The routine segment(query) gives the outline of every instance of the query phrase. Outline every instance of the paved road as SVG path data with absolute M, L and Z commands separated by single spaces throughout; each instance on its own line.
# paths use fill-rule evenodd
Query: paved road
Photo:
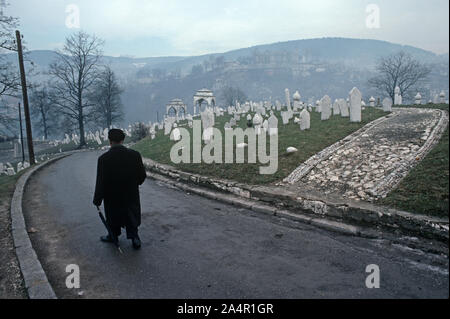
M 105 233 L 91 201 L 94 185 L 96 159 L 100 152 L 75 154 L 44 169 L 34 176 L 27 187 L 24 206 L 28 228 L 33 227 L 37 232 L 31 234 L 33 244 L 58 296 L 64 298 L 362 298 L 421 298 L 436 297 L 449 298 L 448 258 L 425 254 L 383 241 L 348 237 L 309 226 L 281 220 L 188 194 L 148 179 L 141 189 L 143 212 L 141 235 L 144 245 L 141 251 L 134 251 L 129 241 L 121 239 L 124 254 L 120 255 L 114 247 L 100 243 L 99 236 Z M 73 291 L 65 288 L 65 269 L 67 264 L 78 264 L 81 271 L 81 289 Z M 366 268 L 370 263 L 379 265 L 381 272 L 381 289 L 369 289 L 365 288 Z

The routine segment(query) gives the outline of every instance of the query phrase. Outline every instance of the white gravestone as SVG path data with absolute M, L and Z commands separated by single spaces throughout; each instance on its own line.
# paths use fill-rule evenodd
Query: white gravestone
M 269 134 L 269 136 L 274 136 L 278 134 L 278 118 L 272 113 L 268 120 Z
M 327 95 L 325 95 L 321 100 L 320 102 L 321 106 L 321 120 L 328 120 L 331 116 L 331 100 L 329 96 Z
M 9 176 L 11 176 L 15 175 L 15 171 L 14 168 L 10 167 L 6 170 L 8 171 L 5 173 Z
M 339 99 L 338 102 L 341 115 L 341 117 L 348 117 L 350 116 L 349 111 L 349 109 L 347 101 L 344 99 Z
M 170 139 L 173 141 L 180 141 L 181 139 L 181 134 L 180 130 L 177 126 L 177 124 L 174 124 L 174 128 L 171 134 L 171 135 Z
M 165 135 L 169 135 L 171 133 L 172 129 L 172 122 L 168 120 L 165 120 L 164 125 L 164 133 Z
M 388 98 L 388 97 L 384 99 L 382 103 L 383 105 L 383 111 L 388 112 L 392 112 L 392 102 L 391 98 Z
M 282 107 L 281 102 L 277 100 L 276 99 L 275 106 L 276 104 L 276 109 L 277 111 L 281 111 Z
M 289 89 L 286 88 L 285 91 L 286 105 L 288 110 L 292 109 L 291 108 L 290 94 Z
M 362 95 L 360 91 L 355 87 L 350 92 L 350 121 L 353 122 L 361 122 L 361 109 Z
M 302 130 L 302 131 L 310 129 L 310 116 L 309 112 L 305 109 L 303 109 L 300 114 L 300 130 Z
M 397 105 L 402 105 L 402 97 L 400 93 L 400 88 L 397 86 L 395 89 L 394 94 L 395 92 L 394 104 Z
M 320 113 L 321 111 L 321 109 L 320 100 L 317 100 L 315 104 L 315 111 Z
M 253 125 L 256 131 L 256 134 L 259 135 L 261 134 L 261 125 L 263 120 L 261 116 L 257 113 L 256 113 L 253 119 Z
M 340 109 L 338 100 L 336 99 L 333 105 L 333 115 L 339 115 L 340 113 Z

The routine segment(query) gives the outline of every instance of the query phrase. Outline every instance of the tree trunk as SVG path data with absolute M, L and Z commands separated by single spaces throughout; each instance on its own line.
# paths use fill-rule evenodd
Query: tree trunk
M 48 138 L 48 133 L 47 120 L 45 115 L 43 112 L 43 118 L 44 134 L 44 139 L 47 140 Z
M 108 107 L 107 108 L 107 126 L 110 130 L 112 126 L 112 115 L 111 104 L 109 100 L 107 103 Z
M 80 138 L 80 148 L 86 145 L 84 133 L 84 121 L 83 110 L 81 106 L 81 101 L 80 99 L 79 106 L 78 105 L 79 109 L 78 119 Z
M 49 139 L 48 138 L 48 134 L 47 121 L 44 109 L 44 105 L 42 105 L 40 106 L 42 119 L 43 123 L 44 137 L 45 140 Z

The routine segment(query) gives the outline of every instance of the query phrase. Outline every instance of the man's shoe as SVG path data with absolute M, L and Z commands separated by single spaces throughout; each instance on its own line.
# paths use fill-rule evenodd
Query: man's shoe
M 133 248 L 137 250 L 141 248 L 141 241 L 139 237 L 136 237 L 132 239 Z
M 108 236 L 101 236 L 100 239 L 102 242 L 109 243 L 115 243 L 118 241 L 113 239 L 113 237 L 112 239 L 110 235 L 106 235 Z

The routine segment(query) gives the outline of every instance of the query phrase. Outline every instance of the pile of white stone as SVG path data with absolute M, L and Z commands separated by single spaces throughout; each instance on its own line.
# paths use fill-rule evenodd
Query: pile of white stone
M 21 171 L 30 167 L 30 164 L 26 161 L 22 162 L 19 162 L 16 167 L 16 170 L 14 167 L 11 163 L 7 162 L 6 164 L 0 163 L 0 175 L 14 176 L 15 175 Z

